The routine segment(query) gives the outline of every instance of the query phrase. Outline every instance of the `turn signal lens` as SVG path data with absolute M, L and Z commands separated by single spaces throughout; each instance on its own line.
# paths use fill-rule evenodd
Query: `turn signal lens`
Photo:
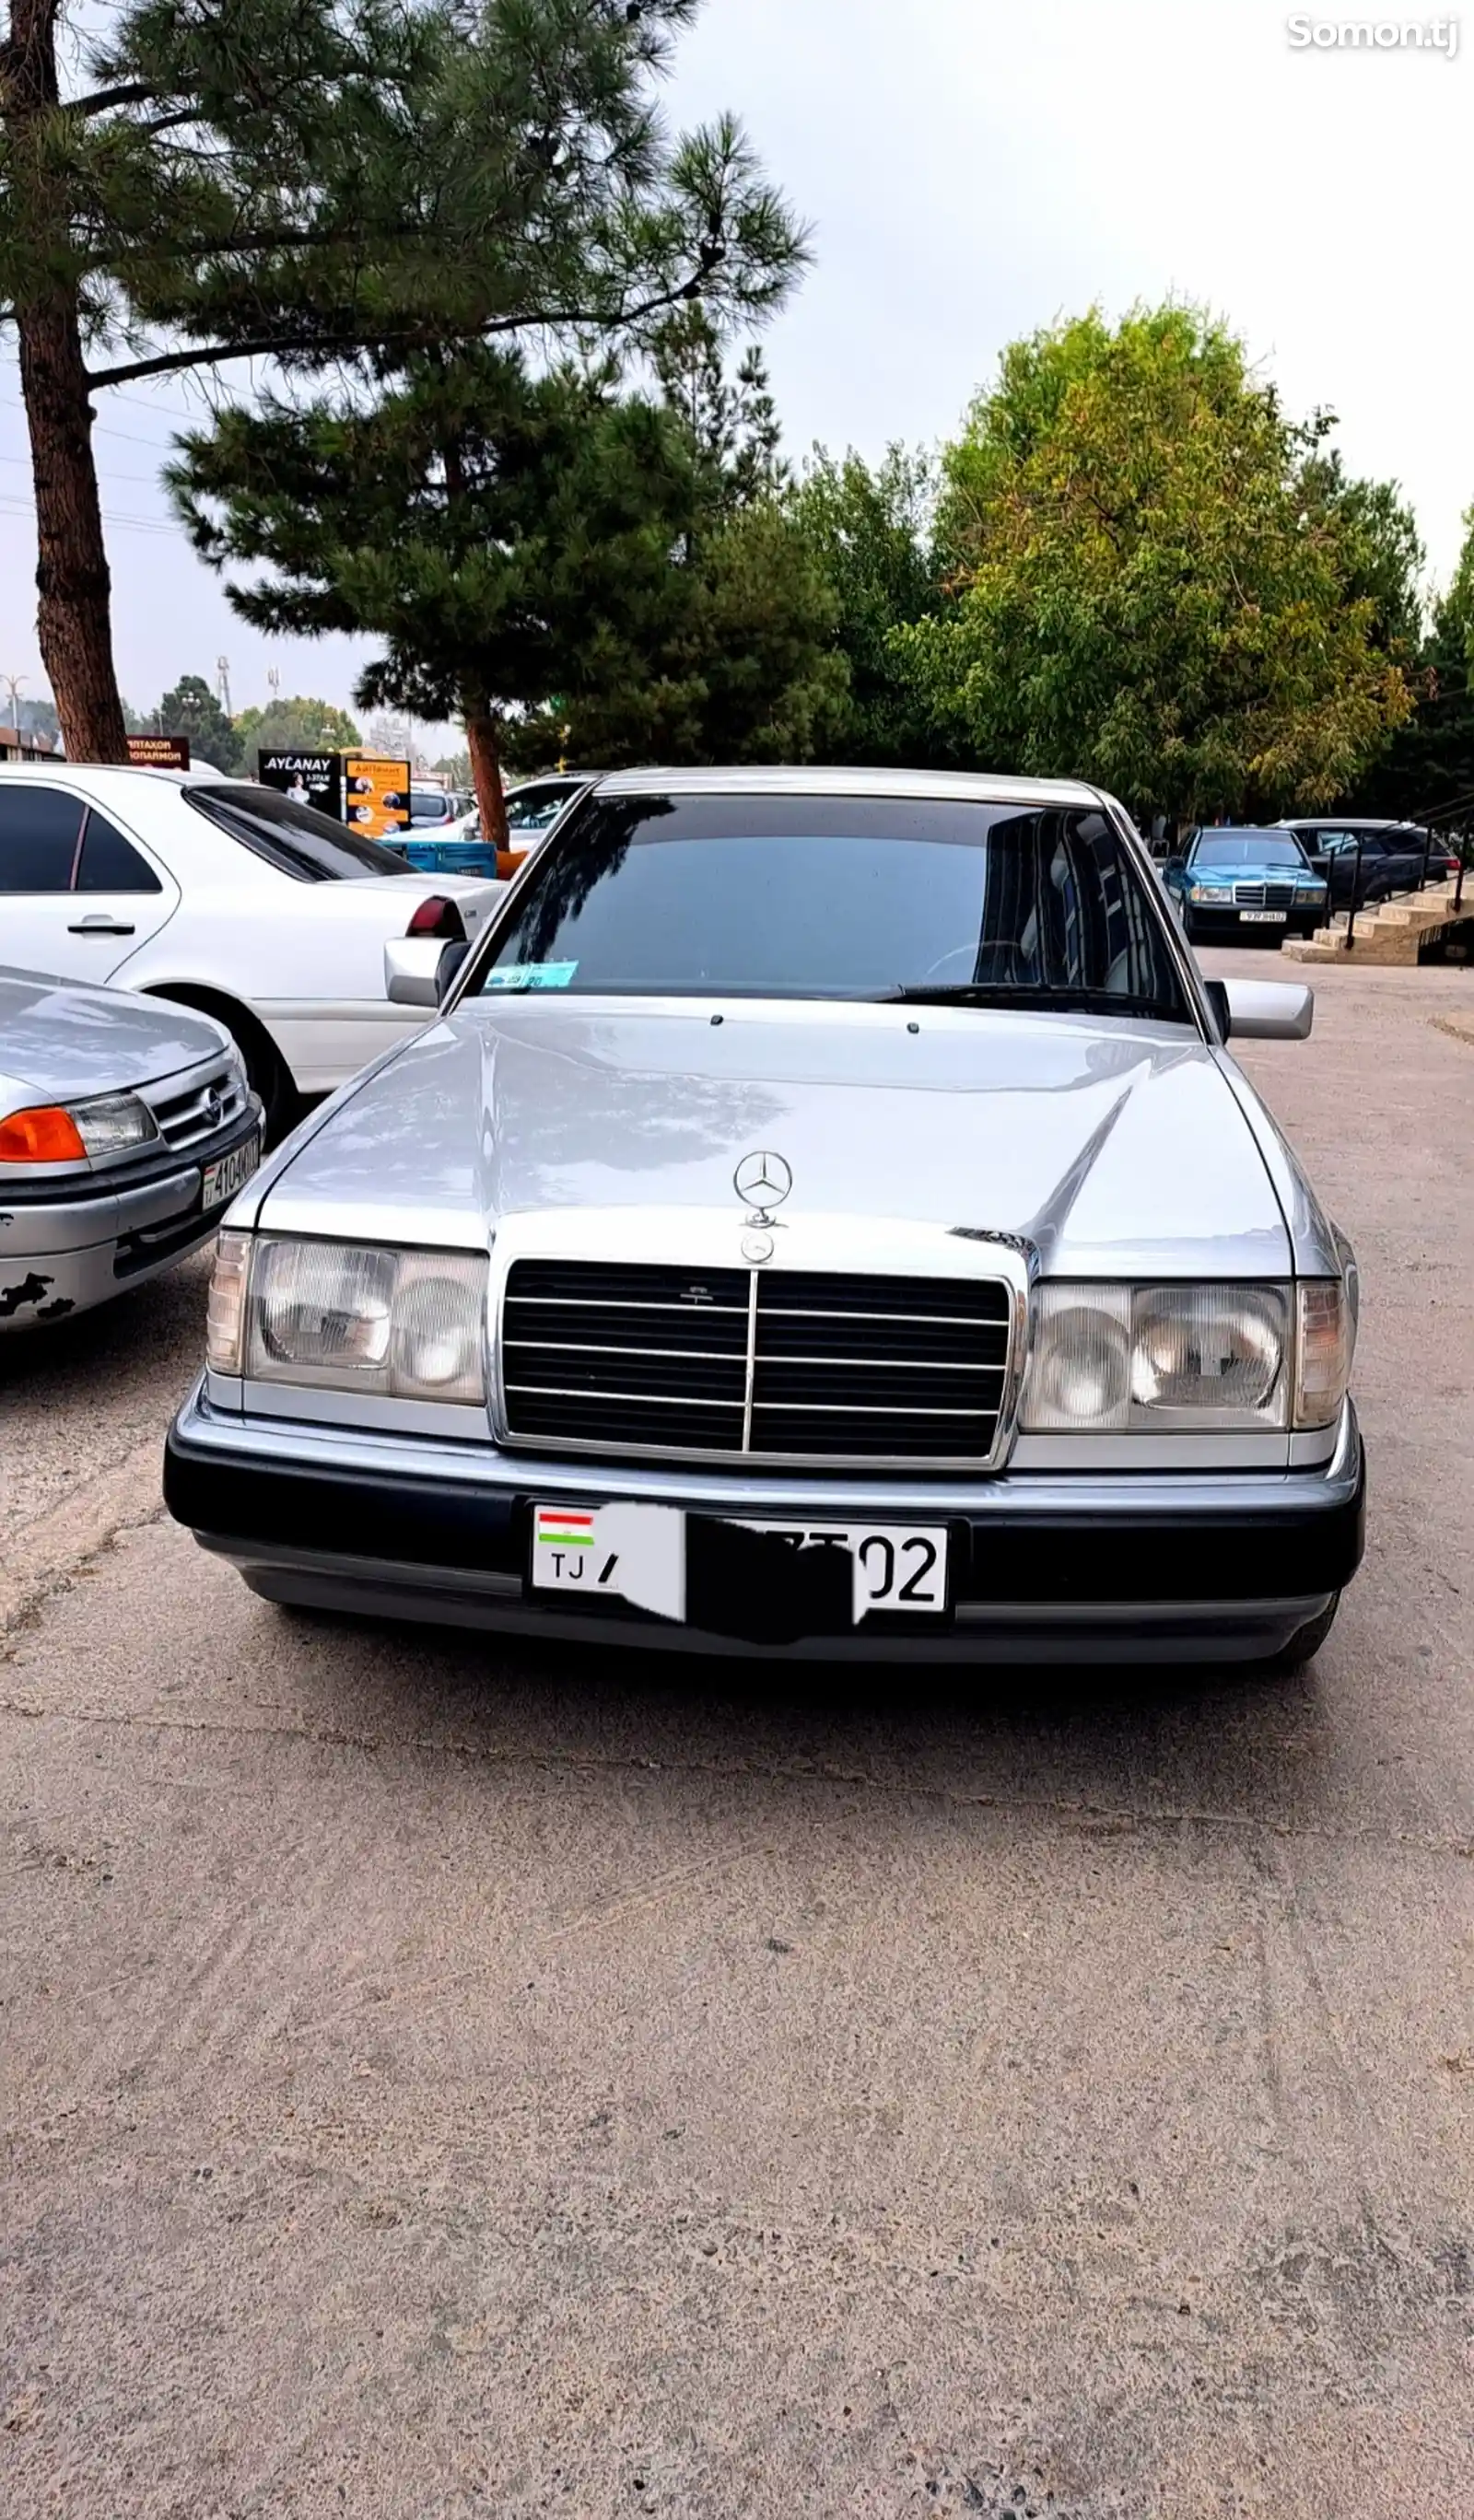
M 1320 1428 L 1335 1421 L 1348 1388 L 1352 1358 L 1351 1313 L 1344 1282 L 1337 1281 L 1302 1282 L 1297 1288 L 1298 1326 L 1294 1424 L 1297 1429 Z
M 86 1161 L 88 1149 L 69 1111 L 58 1106 L 37 1106 L 15 1113 L 0 1121 L 0 1163 L 65 1163 Z
M 217 1373 L 239 1376 L 243 1371 L 243 1337 L 252 1238 L 239 1232 L 222 1232 L 219 1237 L 207 1308 L 207 1363 Z

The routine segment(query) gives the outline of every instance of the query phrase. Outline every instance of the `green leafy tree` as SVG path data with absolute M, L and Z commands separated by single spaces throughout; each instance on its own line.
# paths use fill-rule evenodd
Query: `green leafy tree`
M 362 741 L 358 725 L 347 712 L 325 700 L 304 697 L 274 699 L 264 707 L 247 708 L 233 721 L 248 768 L 253 764 L 257 749 L 291 749 L 306 751 L 340 751 L 357 747 Z
M 1384 756 L 1357 784 L 1350 801 L 1364 812 L 1414 818 L 1474 798 L 1474 510 L 1465 515 L 1465 538 L 1452 579 L 1436 606 L 1410 680 L 1418 702 L 1414 714 L 1397 732 Z M 1474 811 L 1457 828 L 1474 830 Z
M 831 734 L 832 757 L 867 764 L 935 767 L 964 766 L 971 756 L 959 734 L 938 721 L 906 667 L 896 634 L 901 628 L 938 615 L 945 606 L 932 552 L 933 471 L 926 455 L 894 444 L 873 472 L 852 449 L 840 461 L 818 448 L 792 499 L 791 512 L 812 560 L 832 588 L 837 608 L 836 645 L 848 667 L 848 703 Z
M 722 315 L 756 321 L 780 301 L 805 257 L 802 237 L 730 118 L 672 140 L 656 110 L 654 89 L 698 0 L 125 0 L 101 20 L 78 0 L 11 0 L 9 35 L 0 43 L 0 335 L 14 333 L 30 440 L 38 540 L 38 636 L 69 754 L 122 759 L 126 739 L 110 640 L 110 584 L 90 433 L 98 391 L 176 372 L 210 373 L 250 357 L 301 383 L 328 373 L 348 403 L 396 362 L 526 331 L 541 340 L 642 339 L 660 315 L 700 295 Z
M 207 683 L 200 675 L 183 675 L 177 685 L 163 695 L 155 713 L 141 731 L 182 736 L 189 740 L 192 760 L 207 762 L 223 772 L 233 772 L 241 767 L 244 749 L 240 734 Z
M 32 738 L 40 737 L 54 742 L 59 735 L 59 722 L 54 704 L 48 699 L 34 698 L 21 700 L 17 711 L 18 731 Z
M 1241 343 L 1197 309 L 1137 310 L 1113 329 L 1095 312 L 1013 344 L 944 461 L 938 546 L 958 597 L 947 612 L 898 633 L 898 645 L 936 721 L 1000 767 L 1096 777 L 1142 814 L 1186 818 L 1315 808 L 1346 788 L 1412 707 L 1405 670 L 1383 643 L 1382 594 L 1358 583 L 1367 553 L 1324 482 L 1324 418 L 1300 427 L 1284 418 L 1272 389 L 1252 378 Z

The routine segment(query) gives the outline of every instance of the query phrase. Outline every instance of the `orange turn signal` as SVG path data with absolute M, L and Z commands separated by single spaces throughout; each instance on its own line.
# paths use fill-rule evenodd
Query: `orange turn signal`
M 59 1106 L 36 1106 L 0 1118 L 0 1162 L 21 1163 L 57 1163 L 86 1160 L 87 1149 L 70 1113 Z

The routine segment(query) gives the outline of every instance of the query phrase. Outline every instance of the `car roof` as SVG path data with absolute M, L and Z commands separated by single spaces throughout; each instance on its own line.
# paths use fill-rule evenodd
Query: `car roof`
M 69 761 L 59 755 L 28 761 L 0 759 L 0 777 L 34 778 L 38 773 L 50 777 L 58 777 L 86 788 L 98 784 L 106 787 L 115 782 L 146 783 L 153 789 L 165 787 L 177 789 L 204 782 L 248 786 L 258 784 L 216 769 L 203 762 L 185 771 L 141 764 L 107 764 Z
M 685 794 L 789 794 L 946 799 L 1054 805 L 1101 805 L 1101 791 L 1080 781 L 1041 778 L 1030 779 L 1001 774 L 878 769 L 859 767 L 742 767 L 701 769 L 651 769 L 605 774 L 596 781 L 598 794 L 680 793 Z
M 1354 830 L 1376 831 L 1400 830 L 1420 831 L 1426 828 L 1406 819 L 1373 817 L 1351 813 L 1311 818 L 1295 817 L 1286 827 L 1296 831 L 1311 830 Z
M 1278 839 L 1297 836 L 1295 827 L 1285 824 L 1240 826 L 1232 825 L 1200 826 L 1192 834 L 1193 841 L 1220 838 L 1230 838 L 1236 840 L 1267 838 Z

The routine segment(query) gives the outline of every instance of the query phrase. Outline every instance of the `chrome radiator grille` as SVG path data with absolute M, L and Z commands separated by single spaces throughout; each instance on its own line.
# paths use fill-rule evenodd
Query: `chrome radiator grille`
M 217 1068 L 193 1078 L 186 1089 L 172 1091 L 154 1089 L 147 1097 L 161 1138 L 174 1149 L 183 1150 L 217 1135 L 222 1128 L 245 1111 L 247 1096 L 241 1070 L 223 1061 Z
M 783 1270 L 697 1269 L 520 1259 L 509 1271 L 502 1323 L 502 1379 L 507 1431 L 513 1440 L 576 1445 L 579 1449 L 739 1454 L 785 1460 L 981 1461 L 994 1449 L 1008 1365 L 1012 1296 L 1005 1282 Z
M 1293 905 L 1295 888 L 1294 883 L 1236 882 L 1234 886 L 1234 899 L 1237 907 L 1247 908 L 1287 909 Z

